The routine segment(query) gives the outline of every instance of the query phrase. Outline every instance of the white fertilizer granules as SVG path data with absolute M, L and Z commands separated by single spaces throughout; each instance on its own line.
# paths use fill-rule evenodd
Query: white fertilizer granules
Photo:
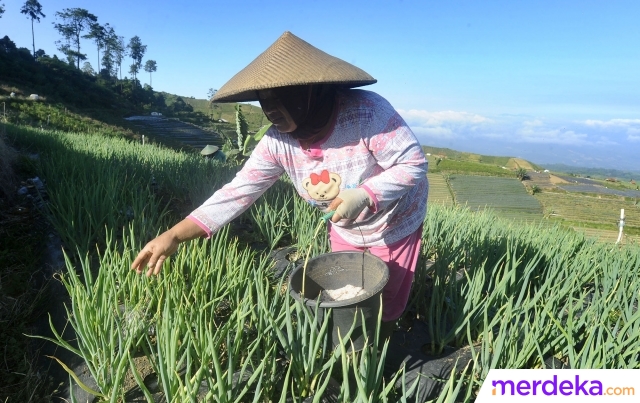
M 321 301 L 338 301 L 347 300 L 366 293 L 362 287 L 357 287 L 349 284 L 341 288 L 333 290 L 323 290 L 321 294 Z

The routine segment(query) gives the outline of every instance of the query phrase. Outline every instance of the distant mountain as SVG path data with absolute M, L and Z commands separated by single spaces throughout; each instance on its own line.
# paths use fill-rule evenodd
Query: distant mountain
M 523 159 L 506 156 L 496 156 L 479 154 L 475 153 L 458 151 L 450 148 L 427 146 L 423 145 L 422 148 L 425 154 L 436 156 L 443 156 L 449 159 L 461 161 L 466 161 L 492 165 L 500 167 L 504 166 L 509 168 L 526 167 L 537 170 L 541 168 L 539 166 L 529 161 Z
M 574 167 L 602 168 L 633 172 L 640 170 L 639 156 L 640 148 L 637 144 L 599 144 L 577 145 L 545 143 L 521 143 L 501 140 L 467 138 L 463 137 L 451 139 L 436 139 L 424 136 L 418 140 L 422 143 L 420 144 L 484 155 L 504 156 L 506 155 L 527 160 L 541 166 L 549 164 L 562 164 Z
M 625 180 L 627 181 L 640 179 L 640 171 L 625 171 L 613 169 L 599 168 L 578 167 L 561 164 L 544 164 L 544 168 L 554 171 L 561 172 L 583 176 L 589 176 L 593 178 L 600 178 L 604 179 L 609 178 L 615 178 L 619 180 Z
M 526 160 L 535 169 L 548 169 L 553 171 L 582 176 L 588 176 L 597 179 L 615 178 L 623 181 L 640 180 L 640 171 L 624 170 L 609 168 L 577 166 L 559 163 L 532 163 L 531 160 Z M 427 146 L 422 146 L 424 152 L 434 155 L 441 155 L 454 160 L 477 162 L 501 166 L 509 166 L 509 160 L 519 159 L 518 157 L 498 156 L 485 155 L 471 152 L 458 151 L 451 148 Z

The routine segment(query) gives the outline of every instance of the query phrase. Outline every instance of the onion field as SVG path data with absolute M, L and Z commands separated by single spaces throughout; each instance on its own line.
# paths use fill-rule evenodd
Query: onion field
M 302 200 L 287 180 L 280 180 L 252 207 L 209 240 L 201 239 L 185 244 L 167 261 L 160 276 L 148 278 L 129 270 L 133 258 L 146 242 L 188 213 L 233 176 L 239 167 L 204 160 L 193 155 L 94 133 L 66 133 L 6 125 L 9 141 L 26 152 L 39 154 L 38 175 L 47 185 L 43 212 L 62 238 L 67 267 L 60 277 L 71 299 L 66 316 L 75 335 L 70 337 L 54 326 L 49 342 L 78 355 L 86 363 L 92 382 L 83 382 L 68 367 L 70 385 L 80 384 L 95 402 L 122 402 L 135 393 L 143 401 L 198 402 L 318 402 L 332 390 L 334 402 L 400 402 L 415 394 L 435 402 L 472 402 L 491 368 L 543 368 L 551 357 L 572 368 L 640 368 L 640 245 L 606 245 L 562 227 L 537 223 L 513 223 L 512 218 L 541 217 L 543 209 L 516 179 L 458 176 L 449 177 L 458 205 L 446 206 L 433 202 L 424 221 L 421 253 L 409 305 L 417 321 L 424 322 L 430 334 L 423 347 L 435 356 L 448 349 L 470 347 L 473 358 L 464 370 L 444 372 L 433 395 L 426 396 L 419 382 L 406 381 L 404 366 L 391 375 L 384 373 L 388 345 L 368 347 L 360 352 L 348 352 L 348 333 L 338 346 L 328 344 L 329 312 L 319 324 L 312 310 L 290 297 L 284 281 L 273 276 L 270 250 L 291 244 L 314 255 L 329 251 L 326 233 L 313 237 L 321 215 Z M 483 208 L 490 203 L 503 219 Z
M 497 215 L 504 218 L 528 221 L 540 220 L 542 216 L 542 207 L 535 197 L 528 194 L 525 188 L 519 180 L 514 178 L 503 178 L 483 176 L 459 175 L 449 175 L 449 182 L 455 196 L 456 205 L 465 206 L 474 211 L 483 210 L 489 207 Z

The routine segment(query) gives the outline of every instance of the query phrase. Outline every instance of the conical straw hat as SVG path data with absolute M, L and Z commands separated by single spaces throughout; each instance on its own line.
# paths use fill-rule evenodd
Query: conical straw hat
M 338 84 L 347 87 L 354 87 L 372 84 L 378 81 L 359 68 L 320 50 L 287 31 L 274 43 L 247 66 L 233 77 L 219 89 L 213 98 L 212 102 L 244 102 L 257 100 L 256 90 L 295 85 L 318 84 Z
M 219 150 L 219 147 L 218 147 L 214 145 L 207 145 L 206 147 L 201 150 L 200 154 L 204 156 L 213 154 Z

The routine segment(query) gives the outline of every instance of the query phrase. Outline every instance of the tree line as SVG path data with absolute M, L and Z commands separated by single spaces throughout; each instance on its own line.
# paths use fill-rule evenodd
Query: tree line
M 81 70 L 80 63 L 84 61 L 82 71 L 89 74 L 122 80 L 122 66 L 126 56 L 131 57 L 132 63 L 129 67 L 129 71 L 135 82 L 139 72 L 143 69 L 150 74 L 150 87 L 152 83 L 152 73 L 157 71 L 157 64 L 155 60 L 147 60 L 145 64 L 142 64 L 147 48 L 142 42 L 139 36 L 134 36 L 126 43 L 124 37 L 116 34 L 115 28 L 108 23 L 101 25 L 98 21 L 98 17 L 83 8 L 66 8 L 55 13 L 57 21 L 52 23 L 62 38 L 56 41 L 57 49 L 65 55 L 69 64 Z M 38 0 L 26 0 L 20 11 L 31 21 L 33 58 L 37 60 L 47 55 L 42 49 L 36 50 L 35 45 L 34 22 L 40 22 L 40 19 L 46 17 Z M 96 72 L 88 61 L 86 53 L 82 52 L 82 39 L 93 41 L 97 48 L 98 58 L 97 62 L 98 72 Z M 5 5 L 0 2 L 0 19 L 5 11 Z

